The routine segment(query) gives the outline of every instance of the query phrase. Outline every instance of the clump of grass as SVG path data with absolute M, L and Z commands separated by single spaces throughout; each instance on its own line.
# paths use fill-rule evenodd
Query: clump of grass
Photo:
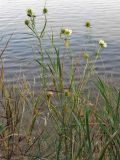
M 34 90 L 30 89 L 30 84 L 25 80 L 20 81 L 19 84 L 12 85 L 8 88 L 5 83 L 4 78 L 4 68 L 2 63 L 0 78 L 1 107 L 0 126 L 0 158 L 10 160 L 15 159 L 36 160 L 40 159 L 53 160 L 53 159 L 60 160 L 95 160 L 120 159 L 120 150 L 119 148 L 120 142 L 120 91 L 107 84 L 97 76 L 95 83 L 93 83 L 96 88 L 96 95 L 93 90 L 93 89 L 86 92 L 86 87 L 89 81 L 96 71 L 92 60 L 88 52 L 84 52 L 83 57 L 86 63 L 82 76 L 78 83 L 75 82 L 75 71 L 77 67 L 73 63 L 73 57 L 71 53 L 70 47 L 68 44 L 66 49 L 69 53 L 68 56 L 70 64 L 68 79 L 68 84 L 65 83 L 65 65 L 64 60 L 60 57 L 61 49 L 56 47 L 54 39 L 54 32 L 51 36 L 51 48 L 49 49 L 42 48 L 42 40 L 45 34 L 47 23 L 47 10 L 46 5 L 43 10 L 43 13 L 45 20 L 43 27 L 40 32 L 36 28 L 36 16 L 30 8 L 27 12 L 27 19 L 25 23 L 37 39 L 40 52 L 40 57 L 35 61 L 40 65 L 42 81 L 41 82 L 39 91 L 36 95 Z M 70 41 L 70 37 L 72 33 L 71 29 L 62 28 L 60 32 L 60 38 L 63 42 Z M 94 57 L 95 63 L 99 57 L 100 58 L 102 49 L 107 47 L 106 41 L 100 40 L 98 44 L 99 46 Z M 48 59 L 48 62 L 43 61 L 46 55 Z M 49 75 L 49 82 L 48 82 L 45 75 Z M 90 23 L 85 25 L 88 29 L 91 24 Z M 95 97 L 93 102 L 93 97 Z

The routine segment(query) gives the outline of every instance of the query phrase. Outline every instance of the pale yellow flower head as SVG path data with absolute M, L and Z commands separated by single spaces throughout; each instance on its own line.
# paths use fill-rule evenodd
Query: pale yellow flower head
M 72 34 L 72 30 L 68 29 L 65 29 L 65 34 L 70 36 Z
M 52 91 L 48 91 L 47 93 L 47 97 L 48 101 L 53 95 L 53 92 Z
M 104 40 L 100 40 L 99 43 L 100 47 L 103 48 L 107 48 L 107 44 Z
M 67 28 L 63 28 L 62 27 L 61 32 L 60 34 L 66 36 L 70 36 L 72 34 L 72 30 Z

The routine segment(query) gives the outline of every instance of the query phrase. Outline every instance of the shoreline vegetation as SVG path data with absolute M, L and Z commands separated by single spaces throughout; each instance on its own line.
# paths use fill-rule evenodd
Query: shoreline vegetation
M 75 77 L 77 66 L 73 64 L 74 59 L 73 54 L 70 48 L 71 34 L 75 33 L 69 28 L 62 27 L 60 31 L 60 37 L 67 52 L 67 57 L 70 63 L 67 77 L 68 81 L 68 86 L 65 85 L 65 64 L 64 60 L 60 58 L 60 48 L 56 47 L 54 39 L 54 33 L 52 30 L 50 40 L 51 44 L 51 48 L 47 49 L 42 45 L 42 41 L 46 33 L 47 19 L 48 10 L 45 4 L 43 11 L 44 20 L 43 27 L 39 32 L 36 26 L 36 16 L 32 9 L 27 9 L 27 18 L 25 21 L 25 25 L 30 29 L 33 36 L 37 39 L 39 54 L 39 58 L 35 59 L 39 66 L 41 79 L 40 84 L 40 89 L 37 96 L 30 86 L 29 82 L 25 80 L 18 84 L 14 84 L 8 87 L 5 85 L 4 69 L 4 65 L 2 61 L 2 56 L 7 46 L 8 42 L 5 48 L 2 52 L 0 57 L 1 61 L 0 78 L 0 134 L 0 160 L 15 160 L 120 160 L 120 90 L 102 80 L 96 72 L 95 67 L 96 61 L 101 58 L 102 50 L 107 47 L 107 43 L 103 40 L 98 40 L 98 48 L 93 58 L 91 58 L 89 52 L 84 52 L 82 57 L 85 62 L 83 73 L 78 83 L 75 83 Z M 90 80 L 95 89 L 85 90 Z M 87 29 L 91 29 L 91 23 L 88 21 L 84 24 Z M 45 62 L 45 56 L 48 56 L 48 63 Z M 47 76 L 48 74 L 50 78 L 48 83 Z M 51 89 L 49 82 L 53 85 Z

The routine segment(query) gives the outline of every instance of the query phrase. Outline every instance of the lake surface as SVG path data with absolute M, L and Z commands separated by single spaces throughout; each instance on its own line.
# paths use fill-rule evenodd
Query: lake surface
M 55 33 L 56 45 L 61 45 L 57 40 L 61 26 L 67 27 L 72 29 L 73 31 L 71 38 L 72 49 L 74 53 L 74 57 L 77 58 L 82 52 L 83 48 L 87 50 L 92 55 L 94 50 L 96 47 L 100 39 L 103 39 L 107 42 L 108 46 L 102 53 L 104 68 L 99 60 L 97 64 L 97 69 L 100 75 L 105 73 L 109 76 L 112 76 L 115 82 L 119 83 L 120 77 L 120 0 L 58 0 L 47 0 L 47 7 L 49 11 L 48 18 L 48 25 L 47 29 L 49 34 L 51 32 L 51 28 Z M 11 82 L 14 78 L 24 74 L 31 82 L 34 78 L 34 76 L 38 77 L 38 69 L 37 65 L 34 61 L 35 57 L 34 50 L 34 46 L 35 40 L 27 33 L 30 33 L 29 29 L 24 25 L 24 21 L 26 17 L 26 10 L 31 7 L 35 12 L 37 16 L 41 27 L 42 19 L 42 9 L 44 5 L 44 0 L 0 0 L 0 40 L 1 38 L 0 47 L 2 49 L 10 35 L 14 32 L 14 34 L 4 55 L 5 74 L 8 82 Z M 88 30 L 83 26 L 88 19 L 91 23 L 93 27 Z

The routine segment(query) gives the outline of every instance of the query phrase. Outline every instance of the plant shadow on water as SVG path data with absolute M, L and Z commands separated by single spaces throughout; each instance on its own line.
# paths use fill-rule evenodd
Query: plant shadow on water
M 51 49 L 45 49 L 42 45 L 42 39 L 44 38 L 47 21 L 47 16 L 48 10 L 45 5 L 43 10 L 44 22 L 42 30 L 38 31 L 36 27 L 36 16 L 31 9 L 27 9 L 27 20 L 25 20 L 25 24 L 32 32 L 38 41 L 39 57 L 36 61 L 39 65 L 41 81 L 40 82 L 40 88 L 36 95 L 35 91 L 33 90 L 27 80 L 23 80 L 9 87 L 5 85 L 4 76 L 4 66 L 1 59 L 0 82 L 1 99 L 0 122 L 0 155 L 1 159 L 13 160 L 11 159 L 20 160 L 18 159 L 32 160 L 54 160 L 52 159 L 61 160 L 91 160 L 96 159 L 100 160 L 104 159 L 107 160 L 111 159 L 119 160 L 120 158 L 120 113 L 120 93 L 119 89 L 115 88 L 111 85 L 100 79 L 95 70 L 95 64 L 97 60 L 101 58 L 101 53 L 103 49 L 107 47 L 107 43 L 103 40 L 98 41 L 98 48 L 95 55 L 91 58 L 88 52 L 84 52 L 82 56 L 85 62 L 85 66 L 78 83 L 75 83 L 75 76 L 77 68 L 77 64 L 75 65 L 70 46 L 72 30 L 68 28 L 62 28 L 60 32 L 60 37 L 66 49 L 67 55 L 64 59 L 60 58 L 60 49 L 55 46 L 54 35 L 53 31 L 50 38 L 51 42 Z M 65 71 L 65 58 L 67 57 L 70 63 L 67 75 Z M 93 88 L 86 91 L 86 86 L 91 82 L 96 91 Z M 85 27 L 90 30 L 91 25 L 87 20 Z M 48 56 L 48 62 L 45 64 L 45 56 Z M 49 81 L 51 85 L 45 77 L 49 74 Z M 65 82 L 65 75 L 67 78 L 67 86 Z

